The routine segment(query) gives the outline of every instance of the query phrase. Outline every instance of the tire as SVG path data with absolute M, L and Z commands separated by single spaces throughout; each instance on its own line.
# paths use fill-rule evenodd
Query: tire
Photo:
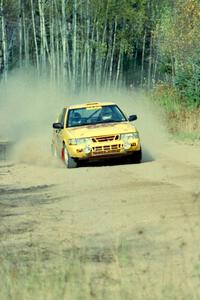
M 64 163 L 67 168 L 76 168 L 78 165 L 76 161 L 72 158 L 70 156 L 68 152 L 66 147 L 64 146 L 62 150 L 61 156 Z
M 137 164 L 141 163 L 142 159 L 142 147 L 139 151 L 135 151 L 132 156 L 132 161 L 136 164 Z

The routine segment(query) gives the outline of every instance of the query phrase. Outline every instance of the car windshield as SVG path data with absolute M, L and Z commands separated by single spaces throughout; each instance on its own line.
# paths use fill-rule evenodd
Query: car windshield
M 120 109 L 119 109 L 117 105 L 109 105 L 107 106 L 95 106 L 97 107 L 91 106 L 85 107 L 83 108 L 71 109 L 68 111 L 67 126 L 68 127 L 74 127 L 87 125 L 91 125 L 104 123 L 115 122 L 122 122 L 127 121 L 127 119 Z

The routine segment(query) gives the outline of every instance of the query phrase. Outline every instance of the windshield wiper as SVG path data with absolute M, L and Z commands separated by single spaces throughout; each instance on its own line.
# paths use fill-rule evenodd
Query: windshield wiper
M 102 124 L 106 123 L 110 123 L 123 122 L 123 120 L 104 120 L 106 121 L 101 122 Z

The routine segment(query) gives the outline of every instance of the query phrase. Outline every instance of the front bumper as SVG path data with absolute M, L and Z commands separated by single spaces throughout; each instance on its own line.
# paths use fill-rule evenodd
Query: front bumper
M 129 155 L 136 151 L 139 151 L 141 148 L 140 140 L 138 139 L 133 139 L 130 143 L 130 147 L 129 149 L 125 149 L 125 142 L 120 140 L 118 141 L 102 142 L 96 143 L 92 143 L 89 145 L 87 145 L 91 150 L 88 154 L 84 152 L 86 145 L 72 145 L 68 145 L 68 151 L 70 156 L 75 159 L 80 160 L 86 160 L 99 159 L 107 157 L 122 156 Z

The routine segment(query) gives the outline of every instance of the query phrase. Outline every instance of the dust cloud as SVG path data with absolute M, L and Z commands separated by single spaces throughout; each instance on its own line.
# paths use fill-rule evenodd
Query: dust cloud
M 24 162 L 34 164 L 48 164 L 51 157 L 50 152 L 50 142 L 52 130 L 51 123 L 55 120 L 60 109 L 64 104 L 66 98 L 63 91 L 54 85 L 46 78 L 38 78 L 33 70 L 13 72 L 9 77 L 8 83 L 1 83 L 0 88 L 0 124 L 1 128 L 0 133 L 0 140 L 7 140 L 12 142 L 14 146 L 11 155 L 11 159 L 20 162 Z
M 0 88 L 0 140 L 8 140 L 14 143 L 11 159 L 18 162 L 47 166 L 56 166 L 52 162 L 50 148 L 51 144 L 52 124 L 55 121 L 63 106 L 71 104 L 93 101 L 112 101 L 117 103 L 128 115 L 137 113 L 138 119 L 135 124 L 140 133 L 143 147 L 143 160 L 146 161 L 154 160 L 164 147 L 168 139 L 167 133 L 164 126 L 162 112 L 151 103 L 146 94 L 142 91 L 128 90 L 124 89 L 118 90 L 114 88 L 110 89 L 92 90 L 84 92 L 74 95 L 70 93 L 64 85 L 60 84 L 60 86 L 54 84 L 47 78 L 38 78 L 33 70 L 25 70 L 12 73 L 7 83 L 1 83 Z

